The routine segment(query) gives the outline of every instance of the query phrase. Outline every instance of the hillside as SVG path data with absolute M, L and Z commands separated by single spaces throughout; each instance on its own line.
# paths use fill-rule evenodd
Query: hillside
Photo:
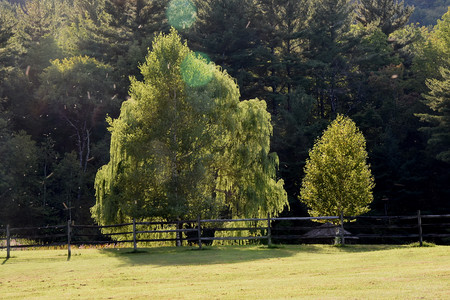
M 440 18 L 447 10 L 450 5 L 450 0 L 407 0 L 404 2 L 415 7 L 415 10 L 413 14 L 410 19 L 410 23 L 418 23 L 425 26 L 432 25 L 436 25 L 436 20 Z

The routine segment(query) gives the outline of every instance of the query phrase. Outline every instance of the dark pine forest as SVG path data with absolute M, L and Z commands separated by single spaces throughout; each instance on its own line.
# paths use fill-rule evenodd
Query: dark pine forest
M 305 216 L 308 210 L 298 199 L 306 158 L 316 139 L 338 114 L 349 116 L 365 135 L 372 173 L 375 178 L 374 200 L 369 214 L 380 215 L 414 214 L 419 209 L 424 213 L 450 213 L 450 16 L 448 0 L 295 0 L 194 0 L 198 16 L 190 28 L 180 29 L 179 33 L 191 49 L 202 52 L 236 79 L 243 99 L 258 98 L 266 101 L 273 123 L 272 149 L 280 158 L 278 177 L 284 180 L 291 209 L 282 216 Z M 166 12 L 168 0 L 2 0 L 0 4 L 0 225 L 23 226 L 57 224 L 72 218 L 79 224 L 92 224 L 90 209 L 95 203 L 94 179 L 98 168 L 109 161 L 110 136 L 106 117 L 118 117 L 121 103 L 127 99 L 131 76 L 141 79 L 138 67 L 144 60 L 156 34 L 171 31 Z

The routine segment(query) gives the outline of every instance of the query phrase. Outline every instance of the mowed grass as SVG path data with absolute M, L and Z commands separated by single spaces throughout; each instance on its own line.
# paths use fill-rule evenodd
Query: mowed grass
M 131 249 L 73 249 L 71 261 L 66 261 L 67 250 L 46 250 L 14 251 L 11 258 L 6 261 L 6 251 L 0 252 L 0 299 L 281 299 L 288 298 L 343 299 L 450 299 L 450 247 L 444 246 L 417 248 L 402 246 L 364 245 L 353 245 L 345 247 L 337 247 L 322 245 L 297 245 L 272 248 L 261 246 L 213 247 L 202 250 L 191 248 L 149 248 L 140 253 L 130 253 Z

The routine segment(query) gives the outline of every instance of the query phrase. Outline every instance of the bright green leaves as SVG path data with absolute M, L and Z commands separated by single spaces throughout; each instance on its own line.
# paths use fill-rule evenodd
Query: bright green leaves
M 208 63 L 208 61 L 206 57 L 200 53 L 191 53 L 184 59 L 181 65 L 181 71 L 182 77 L 188 86 L 195 87 L 202 86 L 208 83 L 212 79 L 214 66 Z
M 278 156 L 274 153 L 269 153 L 270 147 L 270 137 L 272 133 L 272 127 L 270 123 L 270 115 L 267 111 L 265 101 L 254 99 L 240 102 L 238 106 L 238 120 L 236 128 L 232 131 L 230 152 L 222 158 L 226 160 L 227 169 L 219 165 L 220 175 L 217 182 L 219 190 L 229 190 L 228 194 L 219 194 L 228 204 L 232 209 L 234 214 L 238 216 L 246 216 L 263 217 L 270 213 L 277 216 L 287 204 L 287 195 L 283 187 L 283 180 L 275 181 L 278 164 Z
M 443 15 L 442 19 L 437 21 L 437 25 L 435 27 L 435 37 L 436 37 L 435 41 L 436 47 L 440 49 L 445 56 L 445 57 L 449 58 L 450 56 L 450 7 L 449 10 Z
M 450 164 L 450 69 L 442 67 L 440 69 L 442 80 L 436 79 L 436 78 L 427 80 L 426 84 L 430 91 L 427 95 L 424 95 L 424 103 L 431 108 L 432 112 L 428 113 L 416 114 L 423 121 L 428 122 L 429 126 L 420 128 L 420 130 L 429 134 L 428 144 L 437 159 Z
M 268 213 L 278 214 L 288 202 L 283 187 L 283 181 L 275 181 L 275 175 L 278 164 L 276 155 L 269 153 L 272 130 L 270 115 L 266 110 L 265 102 L 259 100 L 239 101 L 239 89 L 232 78 L 204 59 L 191 51 L 181 41 L 176 31 L 172 30 L 170 34 L 158 36 L 153 43 L 153 47 L 141 69 L 144 81 L 133 79 L 130 90 L 130 99 L 124 102 L 119 119 L 111 120 L 111 161 L 98 171 L 95 183 L 97 202 L 92 209 L 93 217 L 101 224 L 124 221 L 133 218 L 144 219 L 161 218 L 170 219 L 202 216 L 207 217 L 216 217 L 225 211 L 230 211 L 232 216 L 264 216 Z
M 437 159 L 450 164 L 450 69 L 450 9 L 438 22 L 431 35 L 432 51 L 436 54 L 428 59 L 427 63 L 431 68 L 438 72 L 435 78 L 428 78 L 425 83 L 429 90 L 427 94 L 423 95 L 425 104 L 431 109 L 431 112 L 416 114 L 423 121 L 428 122 L 427 126 L 420 128 L 420 130 L 429 134 L 428 143 L 430 149 Z
M 374 185 L 374 181 L 366 161 L 367 157 L 366 146 L 364 137 L 351 119 L 339 115 L 324 132 L 322 137 L 318 139 L 313 148 L 309 153 L 310 157 L 307 161 L 305 168 L 305 174 L 300 192 L 300 200 L 310 208 L 309 212 L 313 216 L 336 216 L 342 213 L 347 216 L 359 215 L 368 211 L 368 205 L 373 201 L 372 189 Z
M 76 57 L 67 58 L 60 60 L 58 59 L 51 61 L 51 66 L 45 69 L 41 76 L 43 82 L 42 89 L 38 94 L 42 95 L 54 104 L 65 106 L 65 110 L 69 109 L 80 110 L 82 106 L 106 104 L 111 98 L 113 90 L 113 84 L 109 78 L 110 67 L 92 58 L 85 56 L 74 56 Z

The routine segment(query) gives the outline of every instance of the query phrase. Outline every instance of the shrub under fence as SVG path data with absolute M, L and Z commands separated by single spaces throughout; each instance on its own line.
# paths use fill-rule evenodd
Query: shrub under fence
M 360 243 L 364 244 L 385 243 L 401 243 L 418 241 L 422 245 L 424 238 L 428 241 L 443 244 L 450 244 L 450 214 L 444 215 L 421 215 L 420 210 L 416 216 L 368 216 L 348 217 L 340 216 L 318 217 L 290 217 L 239 219 L 208 219 L 144 222 L 136 222 L 101 226 L 93 225 L 79 225 L 69 221 L 64 225 L 33 227 L 12 228 L 8 225 L 0 230 L 0 249 L 6 249 L 7 253 L 6 259 L 10 258 L 10 251 L 15 248 L 65 246 L 68 251 L 68 259 L 71 254 L 71 245 L 82 246 L 103 244 L 113 246 L 124 247 L 131 244 L 135 251 L 140 247 L 177 245 L 175 246 L 196 245 L 200 248 L 204 245 L 218 245 L 262 243 L 269 245 L 273 243 L 333 243 L 337 237 L 343 243 Z

